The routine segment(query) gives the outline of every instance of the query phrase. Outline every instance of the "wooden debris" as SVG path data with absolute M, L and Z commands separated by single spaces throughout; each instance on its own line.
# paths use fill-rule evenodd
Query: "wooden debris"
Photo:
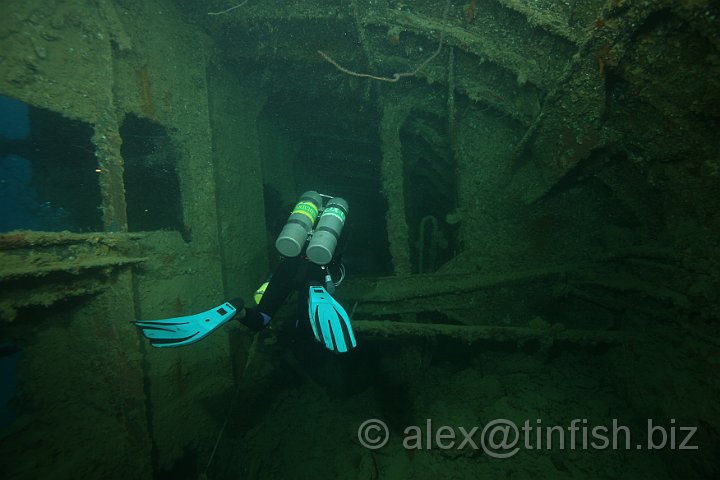
M 582 287 L 594 287 L 616 292 L 639 295 L 644 298 L 648 298 L 665 305 L 669 305 L 683 309 L 689 310 L 693 307 L 686 295 L 655 283 L 647 282 L 635 277 L 628 275 L 601 276 L 599 275 L 594 278 L 590 278 L 570 281 L 571 285 Z
M 13 268 L 6 268 L 0 269 L 0 282 L 17 279 L 24 277 L 43 277 L 55 273 L 66 273 L 76 275 L 87 269 L 113 268 L 126 266 L 143 262 L 148 259 L 143 257 L 138 258 L 112 257 L 102 257 L 54 261 L 40 264 L 36 263 L 26 263 L 25 265 Z
M 106 233 L 102 232 L 88 233 L 75 233 L 67 231 L 57 232 L 43 232 L 18 230 L 0 235 L 0 250 L 8 250 L 39 247 L 79 244 L 99 244 L 111 246 L 130 240 L 135 240 L 144 238 L 147 235 L 143 233 Z
M 347 282 L 354 287 L 346 289 L 352 293 L 343 296 L 343 300 L 350 301 L 358 300 L 363 303 L 378 302 L 377 303 L 402 301 L 417 298 L 433 297 L 471 292 L 516 283 L 520 284 L 587 269 L 592 265 L 588 263 L 556 265 L 532 269 L 489 274 L 470 273 L 466 274 L 437 274 L 385 277 L 375 279 L 370 283 L 363 285 L 361 281 Z
M 146 237 L 144 233 L 106 233 L 102 232 L 88 233 L 16 231 L 0 235 L 0 319 L 4 321 L 16 320 L 19 311 L 31 307 L 47 307 L 63 300 L 97 294 L 111 284 L 109 280 L 116 271 L 144 262 L 148 259 L 137 256 L 139 249 L 134 241 Z
M 541 342 L 542 344 L 567 343 L 590 347 L 595 346 L 631 343 L 637 339 L 632 333 L 616 331 L 571 330 L 554 327 L 544 329 L 525 327 L 484 326 L 469 326 L 383 321 L 353 321 L 353 328 L 358 337 L 368 337 L 398 339 L 406 338 L 431 340 L 441 338 L 455 339 L 469 344 L 481 341 L 504 342 L 516 342 L 523 343 L 533 341 Z
M 79 279 L 66 285 L 54 284 L 44 284 L 31 289 L 15 289 L 11 292 L 3 291 L 0 295 L 0 320 L 9 322 L 15 320 L 19 310 L 29 307 L 49 307 L 57 302 L 73 298 L 92 295 L 96 294 L 106 288 L 107 284 L 103 282 L 98 282 L 97 278 Z

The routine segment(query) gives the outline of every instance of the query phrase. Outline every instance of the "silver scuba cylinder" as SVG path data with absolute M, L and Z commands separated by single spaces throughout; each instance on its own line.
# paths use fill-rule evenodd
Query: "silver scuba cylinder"
M 331 261 L 346 219 L 349 209 L 348 203 L 343 199 L 339 197 L 335 197 L 329 201 L 325 207 L 306 250 L 306 254 L 310 261 L 319 265 L 326 265 Z
M 276 248 L 280 254 L 286 257 L 295 257 L 300 254 L 317 219 L 319 210 L 322 203 L 322 199 L 321 195 L 314 191 L 308 191 L 303 194 L 294 208 L 275 243 Z

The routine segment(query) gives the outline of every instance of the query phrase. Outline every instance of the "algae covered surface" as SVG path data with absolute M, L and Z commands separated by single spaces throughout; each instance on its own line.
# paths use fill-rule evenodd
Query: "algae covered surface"
M 0 109 L 0 208 L 6 228 L 0 234 L 0 340 L 4 407 L 0 454 L 8 478 L 338 479 L 718 478 L 719 432 L 720 293 L 720 158 L 720 12 L 714 1 L 386 0 L 229 1 L 13 0 L 0 4 L 0 105 L 15 105 L 23 115 Z M 264 331 L 255 334 L 233 320 L 195 345 L 153 349 L 130 322 L 193 315 L 239 297 L 252 309 L 254 292 L 282 261 L 273 245 L 299 196 L 309 189 L 348 200 L 346 277 L 334 295 L 351 317 L 359 347 L 349 354 L 332 354 L 312 338 L 304 306 L 292 294 Z

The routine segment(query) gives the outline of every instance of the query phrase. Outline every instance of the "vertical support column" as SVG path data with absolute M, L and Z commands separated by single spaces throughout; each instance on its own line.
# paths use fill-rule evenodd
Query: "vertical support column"
M 92 140 L 97 149 L 99 175 L 102 200 L 102 214 L 105 232 L 124 232 L 128 230 L 127 219 L 127 212 L 123 177 L 124 173 L 124 163 L 120 151 L 120 147 L 122 143 L 117 122 L 112 114 L 106 113 L 99 118 L 95 128 L 95 134 Z
M 230 70 L 214 65 L 212 75 L 208 75 L 208 85 L 210 121 L 212 132 L 219 237 L 225 298 L 248 295 L 267 274 L 268 264 L 267 239 L 263 193 L 263 168 L 261 154 L 261 140 L 258 133 L 257 121 L 267 97 L 259 79 L 252 77 L 239 78 Z
M 122 141 L 119 130 L 119 121 L 116 94 L 117 70 L 119 59 L 115 58 L 114 50 L 108 41 L 104 54 L 100 57 L 107 65 L 103 70 L 104 78 L 102 95 L 98 97 L 95 126 L 95 133 L 92 140 L 96 147 L 102 203 L 102 216 L 105 232 L 124 232 L 128 231 L 127 208 L 124 185 L 124 161 L 121 154 Z M 124 53 L 132 50 L 132 43 L 117 15 L 113 2 L 106 0 L 99 0 L 96 6 L 98 17 L 103 19 L 107 30 L 104 36 L 111 39 Z
M 92 349 L 80 347 L 81 351 L 92 352 L 101 358 L 92 359 L 97 382 L 108 397 L 110 403 L 105 409 L 114 413 L 118 421 L 119 437 L 125 445 L 122 449 L 137 459 L 133 462 L 128 462 L 128 471 L 137 470 L 136 475 L 152 475 L 152 458 L 147 454 L 152 448 L 150 428 L 148 424 L 147 400 L 139 341 L 135 328 L 126 320 L 136 318 L 135 296 L 133 292 L 133 272 L 129 268 L 117 272 L 112 286 L 96 299 L 98 307 L 108 312 L 104 316 L 91 315 L 72 321 L 72 328 L 85 327 L 101 340 L 99 353 Z M 118 66 L 123 60 L 116 57 L 113 49 L 108 41 L 106 53 L 101 57 L 106 63 L 102 95 L 98 100 L 92 141 L 96 148 L 103 223 L 105 232 L 128 232 L 127 207 L 124 182 L 124 160 L 121 153 L 122 138 L 119 131 L 122 112 L 115 88 L 118 80 Z M 118 19 L 112 1 L 102 0 L 97 3 L 99 17 L 105 20 L 107 30 L 104 37 L 111 38 L 124 51 L 131 49 L 131 42 Z M 83 342 L 93 342 L 93 335 L 87 335 Z
M 409 235 L 405 212 L 403 165 L 402 158 L 402 147 L 400 139 L 400 129 L 411 110 L 410 106 L 383 101 L 384 109 L 380 127 L 380 134 L 383 154 L 381 168 L 383 191 L 388 203 L 386 219 L 390 254 L 392 258 L 395 275 L 407 275 L 411 273 L 409 245 Z
M 105 316 L 91 315 L 73 322 L 73 329 L 84 324 L 101 340 L 101 360 L 92 359 L 97 379 L 111 401 L 107 409 L 114 412 L 118 420 L 119 434 L 125 444 L 124 450 L 137 459 L 133 462 L 128 462 L 128 471 L 137 470 L 136 475 L 152 475 L 152 458 L 145 453 L 152 450 L 150 427 L 146 422 L 148 418 L 145 380 L 138 336 L 128 319 L 136 318 L 135 296 L 133 292 L 133 272 L 129 268 L 117 272 L 112 286 L 96 299 L 98 307 L 107 311 Z M 123 60 L 117 57 L 109 41 L 105 54 L 101 57 L 106 63 L 102 95 L 98 100 L 92 141 L 96 148 L 103 223 L 105 232 L 128 232 L 127 207 L 124 182 L 124 160 L 121 153 L 122 139 L 120 135 L 121 110 L 116 88 L 119 74 L 118 66 Z M 132 48 L 132 44 L 119 19 L 112 1 L 100 0 L 97 4 L 99 18 L 103 19 L 107 30 L 104 34 L 106 38 L 111 38 L 122 51 L 127 52 Z M 92 342 L 92 335 L 83 340 Z M 83 351 L 94 351 L 88 347 Z

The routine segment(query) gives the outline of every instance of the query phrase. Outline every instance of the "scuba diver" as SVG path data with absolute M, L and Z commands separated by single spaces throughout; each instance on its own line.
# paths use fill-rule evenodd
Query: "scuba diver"
M 143 320 L 133 322 L 154 347 L 177 347 L 195 343 L 235 317 L 250 330 L 259 331 L 267 327 L 270 321 L 285 300 L 294 290 L 298 291 L 300 305 L 307 313 L 315 340 L 321 343 L 329 350 L 344 354 L 357 346 L 349 318 L 345 310 L 331 295 L 344 279 L 345 270 L 340 259 L 347 235 L 342 233 L 349 207 L 344 199 L 308 191 L 303 194 L 295 206 L 277 239 L 275 245 L 282 258 L 270 279 L 261 286 L 255 294 L 256 308 L 246 307 L 242 298 L 236 298 L 204 312 L 193 315 L 159 320 Z M 323 207 L 323 199 L 328 200 Z M 333 273 L 338 280 L 333 281 Z

